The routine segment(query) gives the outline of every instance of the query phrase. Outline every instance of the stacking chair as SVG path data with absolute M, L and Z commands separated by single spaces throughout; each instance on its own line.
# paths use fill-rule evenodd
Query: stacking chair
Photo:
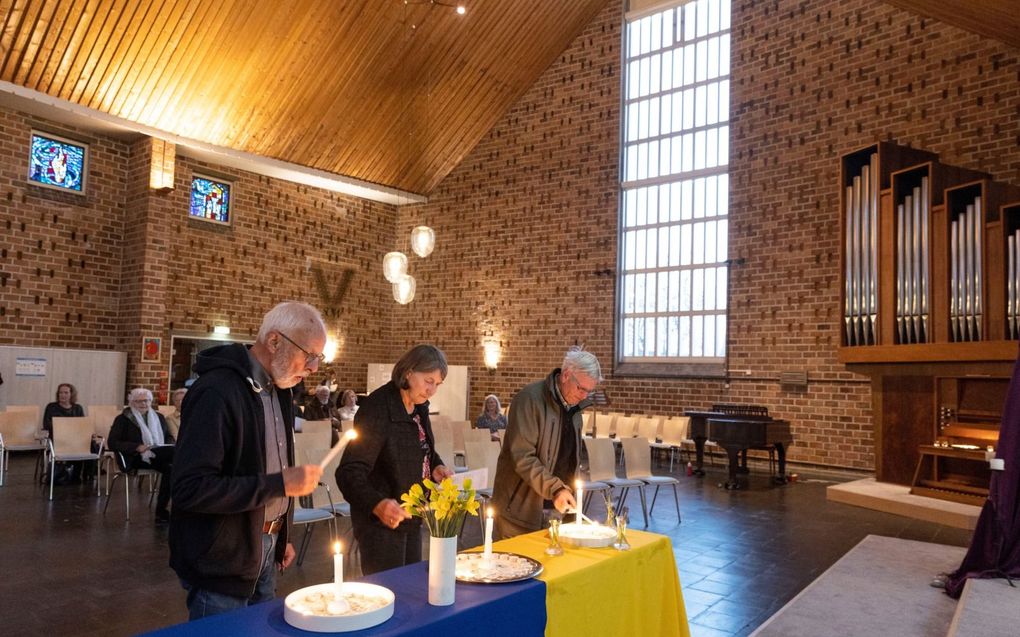
M 354 420 L 341 420 L 341 433 L 345 433 L 349 430 L 354 428 Z
M 661 434 L 663 418 L 659 417 L 642 417 L 638 421 L 635 433 L 637 437 L 641 437 L 646 439 L 653 450 L 667 452 L 669 451 L 669 446 L 661 441 Z
M 465 450 L 464 444 L 465 442 L 465 434 L 472 429 L 472 423 L 469 421 L 452 421 L 450 425 L 453 438 L 454 452 L 459 456 L 463 457 Z
M 459 471 L 462 472 L 467 470 L 467 467 L 457 466 L 455 462 L 455 454 L 452 440 L 435 438 L 435 450 L 448 468 L 452 468 L 455 472 Z
M 55 417 L 52 422 L 53 436 L 47 440 L 49 453 L 50 487 L 49 499 L 53 500 L 53 490 L 55 478 L 55 462 L 91 461 L 96 463 L 96 481 L 97 497 L 101 495 L 101 482 L 99 478 L 99 467 L 103 452 L 103 441 L 99 442 L 98 452 L 93 452 L 91 448 L 94 428 L 91 419 L 76 417 Z
M 14 411 L 0 412 L 0 487 L 5 484 L 5 476 L 9 467 L 9 452 L 14 451 L 32 451 L 37 452 L 36 470 L 34 476 L 38 476 L 44 453 L 47 447 L 43 434 L 39 427 L 39 419 L 30 411 Z
M 616 477 L 615 449 L 611 440 L 600 438 L 583 440 L 589 455 L 590 481 L 606 483 L 611 490 L 615 488 L 620 489 L 616 507 L 617 511 L 621 510 L 622 505 L 630 488 L 638 487 L 642 506 L 646 528 L 648 523 L 647 510 L 643 488 L 645 484 L 642 480 Z
M 638 418 L 629 416 L 617 417 L 615 421 L 615 436 L 614 440 L 618 443 L 621 439 L 633 437 L 634 436 Z
M 674 455 L 676 451 L 682 452 L 687 451 L 689 456 L 689 448 L 685 447 L 685 444 L 693 444 L 693 441 L 688 438 L 688 433 L 690 425 L 690 417 L 672 417 L 665 420 L 661 439 L 661 444 L 667 446 L 669 450 L 670 466 L 670 473 L 673 468 Z
M 9 405 L 5 408 L 7 412 L 17 412 L 30 414 L 31 420 L 38 426 L 42 423 L 42 409 L 37 405 Z M 30 416 L 26 416 L 27 419 Z
M 306 445 L 306 448 L 313 446 L 324 446 L 328 449 L 333 445 L 333 432 L 332 421 L 328 419 L 308 421 L 303 422 L 302 432 L 294 434 L 297 436 L 311 436 L 315 439 L 305 438 L 305 443 L 309 442 L 313 444 Z M 320 445 L 322 439 L 326 442 Z
M 340 518 L 351 518 L 351 511 L 350 504 L 345 500 L 336 480 L 336 472 L 343 455 L 342 451 L 325 467 L 320 483 L 321 488 L 317 488 L 310 496 L 310 504 L 312 508 L 327 512 L 333 516 L 332 527 L 335 537 L 339 537 Z M 304 456 L 305 462 L 309 464 L 321 462 L 324 456 L 328 453 L 328 449 L 307 449 Z M 351 537 L 347 544 L 349 548 L 348 555 L 353 557 L 355 553 L 355 541 L 353 537 L 353 526 L 350 530 Z M 300 513 L 301 516 L 316 517 L 315 513 Z M 299 515 L 296 508 L 295 519 Z
M 482 502 L 482 513 L 478 517 L 483 535 L 485 519 L 484 510 L 485 506 L 492 495 L 493 488 L 500 449 L 500 444 L 490 439 L 486 430 L 477 430 L 486 433 L 486 440 L 469 440 L 465 442 L 465 463 L 468 470 L 486 469 L 487 479 L 485 484 L 474 484 L 475 492 Z
M 334 537 L 336 537 L 335 516 L 330 510 L 305 505 L 304 498 L 295 498 L 294 503 L 293 526 L 305 526 L 305 532 L 302 538 L 298 552 L 297 565 L 301 565 L 310 544 L 312 532 L 315 524 L 322 522 L 327 523 Z M 325 490 L 325 485 L 321 483 L 316 487 L 316 491 Z M 313 490 L 312 500 L 315 501 L 315 494 Z M 330 507 L 335 504 L 330 500 Z
M 582 413 L 582 438 L 588 438 L 593 437 L 593 433 L 594 421 L 592 417 L 595 410 L 587 410 Z
M 593 414 L 593 428 L 595 433 L 595 437 L 609 439 L 615 430 L 615 420 L 625 415 L 618 412 L 608 412 L 604 414 Z
M 622 442 L 626 466 L 626 478 L 633 480 L 638 480 L 649 486 L 654 486 L 655 490 L 650 509 L 653 513 L 656 499 L 661 486 L 672 486 L 675 500 L 678 519 L 678 524 L 681 520 L 678 498 L 678 480 L 671 476 L 654 476 L 651 471 L 651 449 L 647 439 L 639 437 L 624 439 Z
M 151 508 L 153 498 L 158 488 L 161 475 L 156 469 L 142 467 L 134 469 L 128 469 L 125 457 L 121 452 L 107 450 L 107 458 L 111 458 L 116 469 L 111 482 L 108 482 L 106 492 L 106 500 L 103 510 L 104 516 L 109 506 L 112 490 L 118 479 L 124 477 L 125 509 L 125 520 L 130 522 L 130 488 L 131 478 L 136 478 L 140 486 L 145 478 L 149 478 L 149 500 L 148 504 Z M 104 460 L 108 471 L 112 468 Z

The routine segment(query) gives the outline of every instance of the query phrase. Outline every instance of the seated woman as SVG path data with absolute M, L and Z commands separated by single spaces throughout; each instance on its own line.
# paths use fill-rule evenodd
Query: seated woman
M 479 429 L 489 429 L 492 440 L 496 441 L 500 440 L 498 431 L 507 429 L 507 420 L 506 416 L 502 414 L 500 402 L 497 396 L 491 394 L 485 397 L 483 411 L 476 420 L 475 427 Z
M 73 384 L 67 383 L 60 383 L 55 394 L 56 401 L 47 404 L 44 410 L 42 426 L 49 436 L 53 436 L 52 423 L 54 417 L 85 417 L 84 407 L 77 403 L 77 391 Z M 91 473 L 94 468 L 93 463 L 77 462 L 64 462 L 58 463 L 53 482 L 58 485 L 77 483 L 83 478 L 91 477 L 91 475 L 82 475 L 87 472 Z
M 175 409 L 172 414 L 165 415 L 169 431 L 175 440 L 178 436 L 181 419 L 182 407 L 184 396 L 187 392 L 187 388 L 182 387 L 172 392 L 170 396 L 170 403 Z
M 165 417 L 152 407 L 152 393 L 146 388 L 134 388 L 129 395 L 129 407 L 116 417 L 112 425 L 108 439 L 108 448 L 123 454 L 126 470 L 133 470 L 141 468 L 158 470 L 161 474 L 155 517 L 157 523 L 165 523 L 169 521 L 169 512 L 167 508 L 170 496 L 171 471 L 174 453 L 173 444 L 176 440 L 170 432 Z
M 342 393 L 337 405 L 337 416 L 342 421 L 353 421 L 358 408 L 357 401 L 357 395 L 353 390 L 347 389 Z

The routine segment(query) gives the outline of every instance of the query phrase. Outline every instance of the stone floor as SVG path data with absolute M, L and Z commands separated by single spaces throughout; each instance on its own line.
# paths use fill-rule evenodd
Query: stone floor
M 725 491 L 716 485 L 725 478 L 719 465 L 702 478 L 679 475 L 682 523 L 678 525 L 670 492 L 661 493 L 647 530 L 667 535 L 672 539 L 692 635 L 696 637 L 746 636 L 869 533 L 966 547 L 971 532 L 827 501 L 824 490 L 830 483 L 859 476 L 810 475 L 802 469 L 799 483 L 771 488 L 763 466 L 755 466 L 746 491 Z M 133 492 L 132 521 L 124 522 L 123 492 L 119 490 L 104 517 L 101 500 L 87 486 L 58 486 L 52 503 L 33 481 L 34 458 L 14 455 L 6 485 L 0 488 L 0 614 L 4 635 L 132 635 L 186 620 L 184 593 L 167 563 L 166 527 L 155 525 L 140 493 Z M 278 579 L 280 595 L 332 577 L 329 539 L 324 527 L 313 534 L 312 547 L 303 565 L 290 568 Z M 465 530 L 464 545 L 479 544 L 479 526 L 470 523 Z M 634 528 L 642 528 L 636 493 L 629 501 Z M 598 519 L 603 507 L 594 505 L 590 514 Z

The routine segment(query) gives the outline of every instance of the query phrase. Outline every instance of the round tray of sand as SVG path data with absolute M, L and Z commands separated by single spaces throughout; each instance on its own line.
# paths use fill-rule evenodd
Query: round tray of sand
M 310 586 L 295 591 L 285 597 L 284 619 L 290 625 L 300 629 L 315 632 L 347 632 L 365 629 L 382 623 L 393 617 L 395 596 L 392 591 L 384 587 L 367 583 L 351 582 L 342 584 L 338 598 L 337 585 L 329 583 Z
M 586 524 L 568 523 L 560 525 L 559 530 L 561 543 L 574 548 L 601 548 L 611 546 L 616 538 L 616 532 L 613 528 L 596 524 Z

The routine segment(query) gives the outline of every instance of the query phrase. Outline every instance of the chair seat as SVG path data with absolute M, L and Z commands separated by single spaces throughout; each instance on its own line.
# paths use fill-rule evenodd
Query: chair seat
M 650 442 L 649 445 L 651 448 L 658 449 L 668 449 L 672 447 L 669 443 L 661 442 Z
M 293 520 L 295 524 L 306 524 L 321 521 L 332 520 L 333 514 L 327 510 L 321 509 L 297 508 L 294 513 Z
M 97 454 L 68 454 L 64 455 L 55 455 L 54 460 L 58 462 L 83 461 L 96 461 L 101 457 Z
M 321 510 L 331 513 L 331 514 L 346 517 L 350 517 L 351 513 L 350 504 L 345 501 L 343 502 L 336 503 L 330 506 L 317 507 Z
M 587 491 L 599 491 L 611 489 L 611 485 L 601 481 L 590 481 L 583 483 L 582 488 Z
M 620 488 L 639 487 L 645 484 L 642 480 L 622 478 L 616 478 L 614 479 L 606 480 L 605 483 L 615 488 Z
M 639 479 L 647 484 L 654 485 L 666 485 L 679 484 L 679 482 L 676 478 L 669 476 L 657 476 L 653 475 L 653 476 L 640 477 Z
M 3 448 L 9 451 L 39 451 L 43 450 L 47 447 L 43 441 L 39 441 L 39 443 L 11 444 L 7 444 L 3 445 Z
M 476 495 L 485 498 L 491 498 L 493 490 L 492 488 L 485 488 L 481 489 L 476 489 Z

